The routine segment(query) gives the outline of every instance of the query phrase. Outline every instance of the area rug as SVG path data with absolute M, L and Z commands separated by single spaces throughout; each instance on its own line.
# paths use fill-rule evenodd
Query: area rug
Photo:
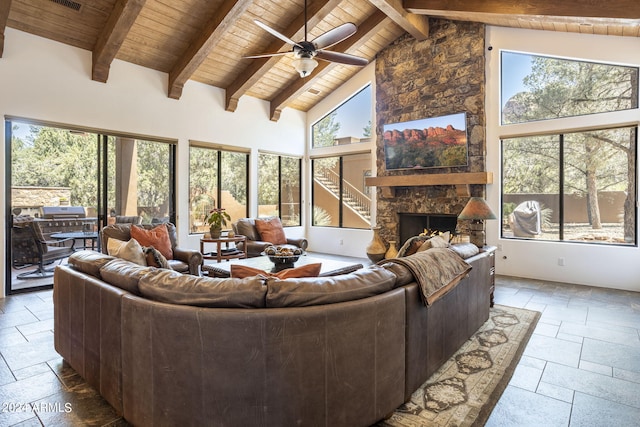
M 473 337 L 466 342 L 459 350 L 412 395 L 410 400 L 395 411 L 391 417 L 376 425 L 382 427 L 469 426 L 481 426 L 485 424 L 490 414 L 512 376 L 540 316 L 539 312 L 511 307 L 497 305 L 491 309 L 489 318 Z

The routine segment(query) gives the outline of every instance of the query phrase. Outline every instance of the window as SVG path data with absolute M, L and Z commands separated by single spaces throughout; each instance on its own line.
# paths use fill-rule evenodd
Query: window
M 312 225 L 317 226 L 352 228 L 370 228 L 371 210 L 370 188 L 365 186 L 364 178 L 370 175 L 372 158 L 370 153 L 362 153 L 349 155 L 312 159 L 313 179 L 313 212 Z
M 10 225 L 17 215 L 23 221 L 28 218 L 50 217 L 68 208 L 82 218 L 81 222 L 65 224 L 66 232 L 97 231 L 106 225 L 121 221 L 123 217 L 140 217 L 143 223 L 175 222 L 175 164 L 176 146 L 172 141 L 160 139 L 141 139 L 125 134 L 115 135 L 83 129 L 77 126 L 49 124 L 20 119 L 7 119 L 5 123 L 5 137 L 11 152 L 5 159 L 7 175 L 5 194 L 10 195 L 8 204 L 12 217 L 7 217 Z M 26 257 L 11 233 L 6 249 L 6 265 L 11 266 L 5 273 L 8 293 L 40 286 L 47 286 L 53 283 L 53 278 L 40 272 L 32 257 Z M 90 245 L 101 251 L 100 241 L 91 238 L 77 240 L 76 248 Z M 28 276 L 18 277 L 17 269 L 23 270 Z M 54 229 L 64 224 L 51 223 Z
M 301 226 L 301 158 L 262 153 L 259 155 L 258 176 L 258 212 L 259 216 L 279 216 L 284 226 Z
M 509 124 L 624 110 L 638 107 L 638 68 L 563 59 L 510 52 L 501 52 L 502 76 L 509 76 L 501 79 L 502 113 L 502 124 Z
M 559 119 L 553 131 L 547 127 L 536 134 L 536 125 L 528 126 L 526 135 L 512 135 L 502 140 L 502 238 L 531 238 L 555 241 L 565 241 L 625 245 L 636 245 L 636 166 L 637 126 L 624 126 L 624 118 L 616 122 L 617 116 L 613 114 L 609 125 L 594 129 L 586 116 L 605 112 L 609 113 L 638 108 L 638 68 L 502 52 L 501 84 L 502 88 L 502 124 L 515 124 L 550 119 Z M 571 129 L 564 127 L 564 117 L 586 118 L 571 122 Z M 575 130 L 575 123 L 584 123 L 584 129 Z
M 371 136 L 371 119 L 372 101 L 371 86 L 368 85 L 346 101 L 324 117 L 312 125 L 312 147 L 314 148 L 345 145 L 368 141 Z
M 189 224 L 191 233 L 202 233 L 208 231 L 208 225 L 204 223 L 204 216 L 214 207 L 224 208 L 233 222 L 248 215 L 248 153 L 215 149 L 202 145 L 190 145 L 190 184 L 190 209 Z M 226 229 L 231 228 L 231 223 L 227 223 Z

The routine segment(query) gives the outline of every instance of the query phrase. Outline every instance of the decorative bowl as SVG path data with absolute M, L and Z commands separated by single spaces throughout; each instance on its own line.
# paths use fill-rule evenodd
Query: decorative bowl
M 264 252 L 260 255 L 266 255 L 269 259 L 274 265 L 274 270 L 278 271 L 289 268 L 293 268 L 295 262 L 297 262 L 304 252 L 300 250 L 300 253 L 292 254 L 281 254 L 280 251 L 274 251 L 273 247 L 267 247 Z

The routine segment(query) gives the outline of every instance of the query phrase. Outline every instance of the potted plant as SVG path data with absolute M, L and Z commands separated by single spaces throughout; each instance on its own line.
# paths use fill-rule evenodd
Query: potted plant
M 215 239 L 220 237 L 222 226 L 227 226 L 227 221 L 231 219 L 229 215 L 224 208 L 213 208 L 205 217 L 205 222 L 209 225 L 211 237 Z

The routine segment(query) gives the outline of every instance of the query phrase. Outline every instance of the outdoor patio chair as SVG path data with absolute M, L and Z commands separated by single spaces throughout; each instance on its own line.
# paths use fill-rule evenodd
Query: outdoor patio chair
M 29 264 L 38 266 L 36 270 L 29 270 L 16 276 L 20 279 L 36 279 L 52 277 L 54 268 L 46 268 L 45 266 L 66 258 L 74 252 L 73 239 L 66 239 L 51 241 L 44 240 L 37 226 L 33 221 L 21 227 L 17 226 L 12 226 L 12 256 L 14 266 L 26 267 Z M 71 240 L 71 246 L 64 245 Z

